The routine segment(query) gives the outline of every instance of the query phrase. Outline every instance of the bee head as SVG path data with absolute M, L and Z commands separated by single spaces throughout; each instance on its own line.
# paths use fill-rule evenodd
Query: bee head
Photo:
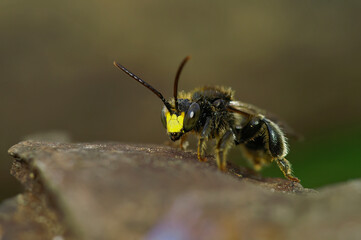
M 199 104 L 195 102 L 191 103 L 188 99 L 178 99 L 179 112 L 169 112 L 167 108 L 163 107 L 161 115 L 162 124 L 166 129 L 168 134 L 172 141 L 178 140 L 183 134 L 192 130 L 196 125 L 199 119 L 200 115 L 200 108 Z
M 186 99 L 177 99 L 178 87 L 178 83 L 181 72 L 185 64 L 190 58 L 188 55 L 182 62 L 178 68 L 174 83 L 173 95 L 174 97 L 174 107 L 165 99 L 161 93 L 143 80 L 135 75 L 123 66 L 115 62 L 114 61 L 114 65 L 127 74 L 135 80 L 150 90 L 160 98 L 164 104 L 162 112 L 162 122 L 166 129 L 172 141 L 177 141 L 184 133 L 190 131 L 195 127 L 200 115 L 200 108 L 198 103 L 190 103 L 190 101 Z

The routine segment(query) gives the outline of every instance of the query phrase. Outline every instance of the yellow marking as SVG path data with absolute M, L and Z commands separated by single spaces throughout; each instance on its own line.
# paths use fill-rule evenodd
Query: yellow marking
M 182 132 L 183 127 L 184 115 L 185 115 L 183 111 L 180 116 L 175 115 L 177 114 L 173 114 L 171 115 L 168 111 L 166 114 L 167 127 L 167 131 L 170 133 L 173 133 Z

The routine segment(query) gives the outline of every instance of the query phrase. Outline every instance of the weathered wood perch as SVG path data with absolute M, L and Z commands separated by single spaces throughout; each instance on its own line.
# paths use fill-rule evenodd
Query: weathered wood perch
M 171 147 L 151 145 L 132 145 L 116 143 L 83 143 L 75 144 L 26 141 L 13 146 L 8 152 L 15 158 L 11 172 L 25 187 L 24 193 L 2 203 L 0 207 L 0 239 L 87 239 L 139 239 L 154 240 L 183 239 L 295 239 L 361 239 L 361 181 L 357 180 L 323 189 L 318 193 L 284 179 L 264 179 L 230 166 L 227 174 L 218 171 L 212 158 L 206 163 L 198 162 L 195 153 L 182 151 Z

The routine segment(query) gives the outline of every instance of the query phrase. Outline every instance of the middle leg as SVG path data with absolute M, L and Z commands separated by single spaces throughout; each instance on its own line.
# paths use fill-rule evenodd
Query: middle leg
M 233 131 L 229 130 L 224 133 L 224 134 L 219 140 L 216 147 L 216 160 L 218 168 L 222 171 L 226 171 L 227 169 L 226 155 L 228 151 L 232 145 L 234 141 Z
M 206 141 L 210 132 L 211 128 L 210 127 L 210 122 L 211 118 L 208 117 L 206 120 L 205 124 L 202 130 L 201 134 L 199 138 L 197 152 L 197 156 L 199 161 L 204 162 L 208 160 L 204 157 L 205 153 L 206 145 Z

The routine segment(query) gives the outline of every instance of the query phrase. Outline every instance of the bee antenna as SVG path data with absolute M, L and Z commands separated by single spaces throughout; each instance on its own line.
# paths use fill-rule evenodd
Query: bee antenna
M 173 113 L 172 108 L 169 102 L 166 100 L 165 99 L 161 93 L 155 89 L 150 85 L 143 80 L 132 73 L 127 69 L 126 68 L 115 61 L 113 62 L 114 66 L 115 66 L 124 72 L 131 77 L 144 86 L 150 90 L 161 99 L 164 104 L 170 113 Z
M 174 96 L 175 106 L 176 111 L 178 111 L 178 100 L 177 102 L 178 84 L 179 78 L 183 68 L 186 63 L 186 62 L 192 57 L 188 56 L 184 58 L 179 67 L 177 71 L 174 83 L 174 94 L 173 92 Z

